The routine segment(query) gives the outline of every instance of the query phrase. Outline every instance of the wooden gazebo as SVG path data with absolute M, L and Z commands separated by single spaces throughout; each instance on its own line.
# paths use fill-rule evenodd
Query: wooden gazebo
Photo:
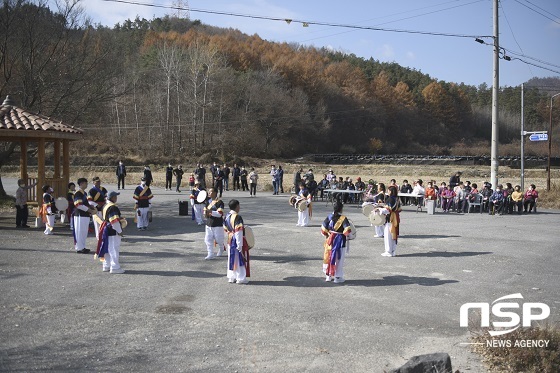
M 37 188 L 31 190 L 28 196 L 29 203 L 41 204 L 42 192 L 40 188 L 47 183 L 53 187 L 56 197 L 66 196 L 67 186 L 69 182 L 70 148 L 70 141 L 79 140 L 83 135 L 83 131 L 72 126 L 66 125 L 61 122 L 45 116 L 29 112 L 16 106 L 12 98 L 8 95 L 0 107 L 0 141 L 13 142 L 19 143 L 21 151 L 20 164 L 20 177 L 28 181 L 29 185 L 37 180 Z M 29 143 L 37 143 L 37 152 L 38 164 L 36 177 L 28 177 L 28 166 L 27 151 Z M 53 143 L 54 149 L 54 171 L 51 178 L 46 176 L 45 153 L 47 143 Z

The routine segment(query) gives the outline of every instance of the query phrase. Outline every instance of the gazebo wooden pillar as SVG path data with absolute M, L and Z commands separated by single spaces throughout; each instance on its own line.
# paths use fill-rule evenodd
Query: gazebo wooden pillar
M 66 196 L 66 190 L 70 177 L 70 141 L 78 140 L 83 137 L 83 131 L 74 127 L 41 115 L 32 113 L 17 107 L 11 97 L 7 96 L 0 108 L 0 141 L 19 142 L 21 151 L 20 162 L 20 178 L 27 180 L 28 184 L 37 181 L 37 188 L 29 192 L 28 199 L 30 204 L 34 202 L 40 205 L 42 197 L 41 187 L 47 183 L 52 186 L 55 192 L 55 196 Z M 27 152 L 29 143 L 37 143 L 37 177 L 29 177 Z M 53 155 L 53 172 L 52 177 L 47 177 L 46 150 L 48 143 L 53 143 L 54 150 Z

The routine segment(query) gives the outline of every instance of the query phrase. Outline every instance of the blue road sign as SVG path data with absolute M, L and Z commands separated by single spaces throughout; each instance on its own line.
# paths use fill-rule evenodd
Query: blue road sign
M 548 141 L 548 134 L 543 133 L 545 134 L 540 133 L 542 134 L 532 134 L 529 138 L 530 141 Z

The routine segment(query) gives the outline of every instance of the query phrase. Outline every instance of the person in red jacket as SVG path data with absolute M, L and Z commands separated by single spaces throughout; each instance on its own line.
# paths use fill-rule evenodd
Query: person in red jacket
M 524 200 L 523 204 L 524 208 L 524 213 L 531 213 L 536 204 L 538 197 L 538 193 L 534 184 L 531 184 L 527 190 L 524 195 Z

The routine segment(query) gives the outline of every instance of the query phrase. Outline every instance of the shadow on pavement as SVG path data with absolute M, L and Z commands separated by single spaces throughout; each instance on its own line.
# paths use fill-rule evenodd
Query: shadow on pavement
M 324 277 L 296 276 L 292 277 L 287 277 L 280 281 L 251 281 L 250 286 L 281 286 L 304 287 L 318 287 L 341 286 L 362 286 L 367 287 L 390 286 L 412 285 L 415 284 L 423 286 L 438 286 L 451 283 L 457 283 L 460 281 L 454 280 L 442 280 L 437 278 L 423 277 L 397 276 L 387 276 L 380 279 L 354 280 L 347 280 L 342 284 L 337 284 L 326 282 L 324 281 Z
M 493 252 L 443 252 L 431 251 L 429 252 L 418 253 L 404 254 L 399 254 L 398 257 L 445 257 L 443 258 L 452 257 L 460 257 L 473 256 L 493 254 Z
M 198 256 L 200 255 L 186 253 L 174 252 L 139 252 L 125 251 L 120 253 L 120 256 L 125 256 L 123 257 L 130 256 L 147 257 L 160 258 L 173 258 L 191 256 Z
M 204 278 L 216 278 L 225 277 L 225 274 L 219 274 L 210 272 L 196 271 L 154 271 L 130 270 L 126 269 L 125 275 L 148 275 L 153 276 L 176 277 L 181 277 Z
M 146 244 L 158 242 L 195 242 L 194 240 L 190 240 L 181 238 L 171 239 L 167 239 L 153 238 L 149 236 L 135 236 L 125 235 L 125 238 L 123 238 L 123 242 L 134 243 L 139 243 Z
M 313 257 L 293 256 L 280 255 L 276 256 L 270 255 L 255 255 L 251 256 L 252 260 L 264 261 L 268 261 L 279 264 L 290 263 L 294 262 L 317 261 L 322 261 L 323 259 L 317 256 Z
M 447 238 L 458 238 L 463 236 L 457 235 L 438 235 L 430 234 L 424 235 L 418 234 L 416 235 L 400 235 L 399 238 L 416 239 L 428 239 Z

